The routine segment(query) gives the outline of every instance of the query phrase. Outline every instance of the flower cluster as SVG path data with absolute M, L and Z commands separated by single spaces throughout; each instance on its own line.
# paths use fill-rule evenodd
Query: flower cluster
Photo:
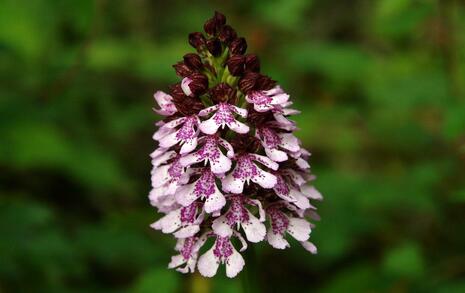
M 205 35 L 198 32 L 189 34 L 189 42 L 198 52 L 186 54 L 182 60 L 173 66 L 181 81 L 170 88 L 170 94 L 158 91 L 153 95 L 159 107 L 153 110 L 166 118 L 157 123 L 158 128 L 153 137 L 160 145 L 151 155 L 153 167 L 151 174 L 152 188 L 149 197 L 150 201 L 164 216 L 150 226 L 155 229 L 172 234 L 177 240 L 176 250 L 180 253 L 172 257 L 169 267 L 182 272 L 194 272 L 196 267 L 203 276 L 210 277 L 215 275 L 220 264 L 225 264 L 227 277 L 235 277 L 243 268 L 245 262 L 239 251 L 247 250 L 247 243 L 266 241 L 274 248 L 283 249 L 288 248 L 287 234 L 296 239 L 309 252 L 316 253 L 316 248 L 309 240 L 312 225 L 307 219 L 319 220 L 311 200 L 322 200 L 320 193 L 307 183 L 313 179 L 307 159 L 310 155 L 294 135 L 297 125 L 288 117 L 299 112 L 290 108 L 289 95 L 272 79 L 260 73 L 260 64 L 256 55 L 246 54 L 247 44 L 226 22 L 225 16 L 215 11 L 215 15 L 204 24 Z M 199 252 L 209 237 L 214 239 L 213 245 L 204 253 Z M 238 252 L 237 244 L 242 244 Z

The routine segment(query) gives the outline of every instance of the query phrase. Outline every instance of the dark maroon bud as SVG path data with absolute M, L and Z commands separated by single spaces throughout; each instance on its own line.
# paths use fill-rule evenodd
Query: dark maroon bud
M 256 84 L 259 78 L 260 78 L 260 74 L 255 72 L 246 72 L 244 76 L 240 79 L 239 83 L 239 87 L 243 93 L 247 94 L 249 91 L 255 89 Z
M 232 41 L 229 47 L 230 48 L 230 52 L 235 55 L 241 55 L 245 53 L 247 49 L 247 44 L 245 39 L 241 37 L 242 38 L 237 38 Z
M 182 61 L 173 65 L 173 69 L 174 68 L 177 75 L 181 77 L 185 77 L 193 73 L 192 69 L 183 62 Z
M 246 61 L 246 58 L 242 55 L 233 55 L 228 59 L 226 63 L 228 67 L 229 72 L 234 76 L 239 76 L 243 74 L 244 70 L 244 65 Z
M 225 25 L 226 23 L 226 19 L 225 15 L 217 11 L 215 11 L 214 15 L 213 19 L 214 18 L 218 28 Z
M 233 40 L 237 38 L 237 34 L 234 29 L 230 26 L 229 25 L 225 25 L 220 29 L 218 37 L 220 40 L 221 41 L 227 44 L 228 44 Z
M 271 111 L 263 112 L 257 112 L 254 108 L 253 104 L 248 104 L 247 111 L 248 109 L 247 121 L 255 125 L 259 126 L 263 125 L 267 122 L 272 121 L 276 120 L 275 119 Z
M 261 90 L 259 91 L 268 90 L 272 88 L 276 85 L 276 81 L 273 80 L 269 77 L 264 75 L 260 75 L 255 86 L 255 90 Z
M 204 25 L 204 30 L 207 34 L 212 35 L 212 36 L 216 34 L 216 23 L 214 18 L 211 18 L 207 20 Z
M 221 42 L 217 39 L 216 38 L 214 39 L 207 40 L 207 41 L 206 45 L 209 52 L 215 57 L 220 55 L 222 51 L 222 49 Z
M 257 56 L 253 54 L 247 54 L 245 57 L 245 66 L 246 70 L 255 72 L 259 72 L 260 70 L 260 62 Z
M 260 149 L 261 145 L 260 141 L 254 136 L 247 134 L 237 134 L 231 142 L 231 144 L 233 147 L 235 152 L 239 153 L 237 154 L 244 153 L 255 153 Z
M 214 16 L 206 21 L 204 25 L 204 29 L 207 34 L 212 35 L 216 35 L 225 24 L 226 23 L 226 19 L 224 15 L 216 11 L 215 12 Z
M 192 80 L 191 81 L 188 85 L 191 91 L 194 95 L 195 96 L 199 96 L 203 94 L 207 91 L 208 87 L 208 79 L 204 74 L 197 72 L 195 72 L 188 76 L 188 78 Z
M 232 87 L 225 83 L 220 83 L 214 87 L 210 90 L 211 99 L 217 103 L 230 101 L 234 99 L 236 95 L 236 92 Z
M 185 95 L 179 82 L 176 84 L 170 86 L 170 93 L 173 98 L 173 102 L 180 113 L 185 116 L 189 116 L 197 113 L 205 107 L 198 97 L 190 97 Z
M 188 39 L 189 39 L 189 43 L 190 45 L 198 50 L 200 50 L 205 44 L 205 38 L 202 33 L 198 32 L 192 32 L 194 33 L 190 33 Z
M 185 55 L 184 54 L 183 60 L 184 58 L 184 63 L 190 68 L 194 70 L 199 70 L 203 68 L 202 60 L 201 60 L 200 56 L 194 53 L 189 53 Z

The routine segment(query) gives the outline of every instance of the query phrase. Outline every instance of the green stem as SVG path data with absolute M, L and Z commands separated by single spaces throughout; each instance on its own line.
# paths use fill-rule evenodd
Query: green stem
M 259 293 L 261 292 L 259 284 L 259 277 L 257 273 L 256 259 L 256 255 L 255 250 L 253 246 L 249 246 L 247 250 L 246 250 L 244 254 L 245 260 L 245 264 L 243 272 L 241 274 L 241 278 L 243 290 L 244 293 Z

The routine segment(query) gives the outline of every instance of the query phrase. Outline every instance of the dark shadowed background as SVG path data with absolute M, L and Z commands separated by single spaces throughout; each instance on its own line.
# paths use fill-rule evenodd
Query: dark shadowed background
M 280 82 L 302 112 L 296 119 L 300 128 L 298 135 L 313 155 L 310 162 L 325 200 L 318 205 L 322 219 L 312 233 L 312 239 L 319 248 L 319 255 L 308 254 L 294 241 L 286 251 L 273 250 L 266 244 L 258 245 L 256 277 L 266 292 L 465 292 L 465 6 L 462 1 L 406 0 L 342 0 L 320 1 L 290 0 L 258 1 L 92 1 L 0 0 L 0 292 L 242 292 L 240 279 L 227 280 L 222 270 L 214 279 L 205 279 L 196 274 L 185 276 L 166 268 L 175 244 L 171 237 L 150 229 L 149 224 L 159 217 L 146 199 L 150 186 L 150 152 L 156 147 L 151 137 L 158 119 L 151 109 L 154 105 L 152 95 L 156 89 L 168 90 L 168 85 L 179 80 L 170 66 L 192 51 L 187 42 L 187 33 L 201 30 L 203 23 L 216 9 L 225 13 L 230 23 L 249 42 L 249 52 L 258 54 L 262 62 L 262 71 Z

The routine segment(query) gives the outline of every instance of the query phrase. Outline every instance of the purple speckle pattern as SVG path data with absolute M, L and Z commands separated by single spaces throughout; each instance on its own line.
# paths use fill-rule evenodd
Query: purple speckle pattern
M 206 160 L 210 160 L 217 163 L 220 156 L 220 151 L 218 147 L 219 141 L 219 140 L 218 136 L 214 135 L 206 137 L 205 143 L 202 147 L 196 154 L 197 157 L 199 161 Z
M 195 126 L 196 128 L 198 124 L 198 120 L 197 117 L 193 116 L 189 116 L 188 118 L 187 116 L 182 126 L 176 134 L 176 138 L 179 140 L 183 141 L 187 141 L 193 139 L 196 135 Z
M 185 238 L 182 249 L 181 250 L 181 254 L 186 261 L 190 259 L 192 257 L 193 253 L 193 249 L 195 244 L 198 239 L 198 237 L 193 236 L 191 237 Z
M 233 252 L 233 248 L 231 243 L 229 237 L 217 237 L 217 239 L 215 243 L 215 247 L 213 251 L 214 255 L 220 260 L 226 259 L 230 256 L 231 256 Z
M 289 225 L 289 220 L 287 216 L 282 212 L 276 208 L 271 208 L 266 211 L 269 215 L 271 220 L 271 224 L 272 232 L 275 234 L 280 234 L 280 235 L 284 234 L 287 229 Z
M 194 223 L 195 219 L 196 219 L 197 209 L 197 205 L 198 204 L 194 203 L 189 206 L 185 207 L 182 207 L 180 213 L 181 222 L 184 224 L 189 223 Z
M 205 196 L 207 198 L 215 192 L 215 175 L 207 168 L 206 168 L 199 179 L 195 184 L 194 188 L 194 192 L 197 197 Z
M 261 127 L 257 129 L 257 133 L 262 140 L 264 144 L 267 148 L 273 149 L 278 147 L 280 143 L 281 145 L 282 140 L 276 132 L 272 129 L 268 127 Z
M 301 147 L 301 143 L 295 134 L 297 127 L 292 117 L 300 112 L 291 108 L 292 102 L 289 96 L 271 77 L 247 67 L 238 75 L 232 75 L 232 51 L 223 49 L 229 45 L 221 41 L 221 55 L 225 62 L 216 62 L 205 46 L 198 46 L 197 53 L 188 54 L 174 66 L 177 74 L 182 77 L 170 89 L 169 94 L 159 91 L 154 94 L 155 103 L 154 112 L 165 117 L 155 124 L 158 128 L 153 135 L 156 150 L 150 156 L 153 168 L 150 176 L 152 187 L 149 194 L 150 203 L 163 216 L 149 226 L 177 239 L 176 252 L 168 266 L 183 273 L 198 271 L 202 276 L 213 277 L 220 265 L 226 265 L 226 275 L 231 278 L 240 273 L 246 263 L 241 254 L 250 245 L 264 241 L 276 249 L 285 249 L 292 243 L 297 243 L 310 252 L 316 252 L 315 246 L 309 241 L 310 231 L 318 217 L 314 201 L 323 199 L 311 182 L 315 177 L 310 171 L 308 161 L 310 153 Z M 213 21 L 215 32 L 222 31 L 223 21 Z M 288 242 L 288 237 L 294 237 L 297 242 Z M 210 244 L 209 238 L 214 238 L 214 245 Z M 234 51 L 234 55 L 245 55 Z M 208 35 L 206 39 L 218 36 Z
M 231 206 L 230 204 L 230 209 L 228 211 L 225 215 L 227 220 L 228 225 L 232 226 L 237 223 L 246 222 L 250 221 L 249 220 L 248 210 L 244 207 L 242 196 L 233 196 L 230 198 Z
M 258 168 L 253 162 L 253 158 L 252 156 L 248 154 L 244 154 L 237 159 L 237 165 L 233 172 L 233 177 L 239 179 L 249 179 L 256 176 L 259 176 Z

